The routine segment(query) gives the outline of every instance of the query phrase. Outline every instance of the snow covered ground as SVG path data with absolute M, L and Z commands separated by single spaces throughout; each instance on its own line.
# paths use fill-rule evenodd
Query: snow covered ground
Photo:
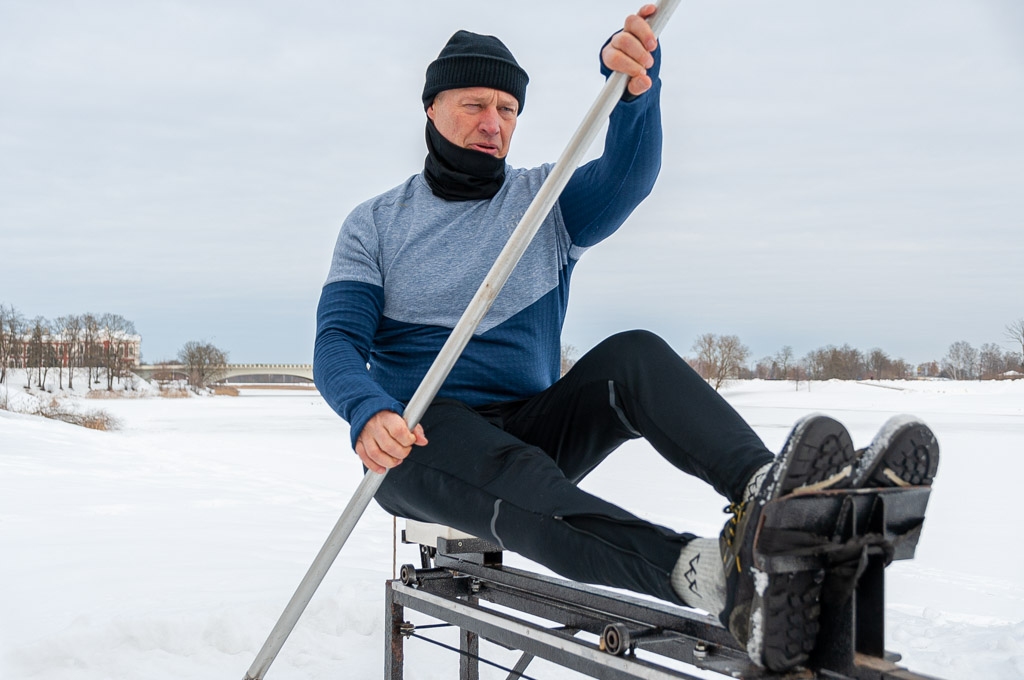
M 0 673 L 4 678 L 61 680 L 241 678 L 359 482 L 360 469 L 348 446 L 347 426 L 312 392 L 244 390 L 240 397 L 87 401 L 86 408 L 106 410 L 123 422 L 120 431 L 100 432 L 0 410 Z M 810 411 L 825 411 L 844 421 L 861 447 L 890 415 L 910 411 L 928 420 L 942 445 L 942 460 L 917 558 L 888 568 L 887 647 L 902 653 L 909 668 L 945 678 L 1024 679 L 1024 533 L 1014 512 L 1024 461 L 1024 381 L 993 383 L 919 382 L 814 384 L 810 387 L 757 381 L 734 383 L 724 393 L 773 449 L 778 449 L 795 419 Z M 383 653 L 383 584 L 392 574 L 392 519 L 371 505 L 269 674 L 269 679 L 381 678 Z M 670 470 L 644 443 L 625 446 L 583 484 L 589 489 L 657 522 L 711 536 L 721 528 L 723 501 L 701 483 Z M 457 659 L 449 653 L 413 640 L 407 646 L 407 678 L 456 678 Z M 567 671 L 535 661 L 527 673 L 536 678 L 578 677 Z M 514 656 L 485 643 L 484 654 L 506 664 Z M 418 560 L 412 547 L 398 545 L 397 564 Z M 483 678 L 506 677 L 506 673 L 484 668 Z

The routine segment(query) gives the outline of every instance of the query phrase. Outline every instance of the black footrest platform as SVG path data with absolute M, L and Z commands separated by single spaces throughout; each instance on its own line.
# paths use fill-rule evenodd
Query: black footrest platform
M 912 487 L 904 489 L 874 489 L 838 491 L 788 496 L 770 502 L 764 507 L 755 541 L 755 558 L 758 568 L 771 573 L 827 568 L 846 560 L 863 549 L 873 553 L 884 554 L 888 561 L 912 558 L 920 535 L 930 491 L 929 487 Z

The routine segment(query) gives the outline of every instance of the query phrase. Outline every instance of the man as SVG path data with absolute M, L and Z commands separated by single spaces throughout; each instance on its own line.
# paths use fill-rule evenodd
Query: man
M 552 167 L 517 169 L 504 162 L 518 118 L 524 108 L 528 76 L 503 43 L 495 37 L 457 31 L 427 69 L 422 98 L 427 118 L 427 156 L 423 172 L 357 207 L 343 224 L 319 307 L 313 374 L 323 396 L 351 426 L 353 447 L 366 468 L 378 474 L 390 469 L 375 499 L 395 515 L 448 525 L 495 542 L 576 580 L 626 588 L 715 613 L 761 665 L 781 671 L 803 662 L 814 648 L 821 575 L 813 572 L 770 576 L 765 590 L 756 589 L 752 555 L 753 530 L 765 501 L 790 493 L 864 483 L 868 478 L 891 473 L 890 483 L 929 483 L 939 453 L 929 430 L 914 421 L 893 429 L 859 458 L 843 425 L 821 415 L 799 421 L 779 457 L 774 457 L 740 416 L 658 337 L 642 331 L 625 332 L 600 343 L 559 379 L 560 339 L 572 269 L 585 250 L 612 234 L 652 189 L 661 164 L 659 46 L 646 21 L 656 9 L 646 4 L 601 49 L 602 73 L 627 73 L 627 89 L 611 115 L 603 156 L 577 169 L 419 425 L 410 431 L 400 414 Z M 732 503 L 733 515 L 719 538 L 699 538 L 652 524 L 579 489 L 576 484 L 621 443 L 643 436 L 673 465 L 708 482 Z M 888 454 L 898 450 L 924 470 L 915 477 Z

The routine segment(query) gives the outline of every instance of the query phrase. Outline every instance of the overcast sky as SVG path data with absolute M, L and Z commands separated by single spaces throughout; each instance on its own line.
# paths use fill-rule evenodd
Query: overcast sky
M 317 302 L 338 228 L 351 207 L 420 171 L 425 153 L 420 95 L 425 67 L 459 27 L 501 36 L 531 76 L 529 95 L 508 159 L 515 166 L 531 166 L 557 158 L 603 84 L 596 65 L 599 46 L 639 4 L 622 0 L 344 3 L 333 0 L 0 1 L 0 300 L 28 316 L 111 311 L 135 322 L 147 361 L 170 358 L 186 340 L 208 340 L 229 351 L 232 361 L 310 362 Z M 685 355 L 701 333 L 737 334 L 757 359 L 790 344 L 798 355 L 828 344 L 881 349 L 914 363 L 941 358 L 953 341 L 1004 343 L 1004 327 L 1024 314 L 1024 5 L 1016 0 L 782 0 L 684 1 L 663 35 L 664 165 L 654 192 L 617 234 L 585 255 L 576 270 L 564 341 L 583 351 L 615 331 L 640 327 L 657 331 Z

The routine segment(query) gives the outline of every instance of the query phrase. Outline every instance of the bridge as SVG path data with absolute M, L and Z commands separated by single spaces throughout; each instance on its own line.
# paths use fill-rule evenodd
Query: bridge
M 217 375 L 217 381 L 221 381 L 231 378 L 245 376 L 293 376 L 313 382 L 312 364 L 227 364 L 219 367 L 211 367 L 210 372 Z M 167 379 L 186 379 L 188 372 L 188 366 L 181 364 L 163 364 L 147 365 L 143 364 L 134 367 L 133 372 L 147 380 L 157 377 L 167 376 Z

